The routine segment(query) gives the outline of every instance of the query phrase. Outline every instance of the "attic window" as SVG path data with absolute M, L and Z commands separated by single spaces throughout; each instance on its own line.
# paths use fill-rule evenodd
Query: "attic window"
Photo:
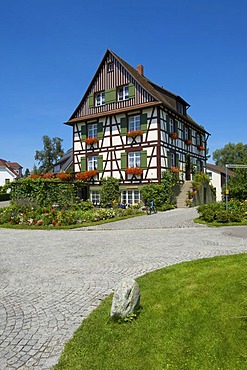
M 110 72 L 112 72 L 114 70 L 114 66 L 113 62 L 109 62 L 111 63 L 108 63 L 107 71 Z
M 183 104 L 178 101 L 177 102 L 177 110 L 179 113 L 184 115 L 185 113 L 185 108 Z
M 126 100 L 129 99 L 129 86 L 127 85 L 128 86 L 123 86 L 119 88 L 118 89 L 118 101 Z
M 96 93 L 95 96 L 95 106 L 101 106 L 105 104 L 105 92 L 98 92 L 100 93 Z

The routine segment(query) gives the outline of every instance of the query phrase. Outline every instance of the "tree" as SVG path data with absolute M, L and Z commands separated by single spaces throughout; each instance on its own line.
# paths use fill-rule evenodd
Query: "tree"
M 239 201 L 243 201 L 247 199 L 247 169 L 240 168 L 235 170 L 236 174 L 236 176 L 231 176 L 229 182 L 228 189 L 230 194 L 230 198 L 238 199 Z
M 64 150 L 62 148 L 62 139 L 57 137 L 53 138 L 48 137 L 50 136 L 45 135 L 42 137 L 44 149 L 40 151 L 36 150 L 35 156 L 35 160 L 37 160 L 40 166 L 39 165 L 38 172 L 41 173 L 46 173 L 52 171 L 55 164 L 63 155 L 64 154 Z
M 100 193 L 100 201 L 103 206 L 105 206 L 109 204 L 112 205 L 113 201 L 114 201 L 118 202 L 120 198 L 119 180 L 113 177 L 109 177 L 107 178 L 102 180 L 102 185 Z
M 224 167 L 226 163 L 231 164 L 246 164 L 247 162 L 247 144 L 244 144 L 240 142 L 236 144 L 230 142 L 223 147 L 225 148 L 215 150 L 213 153 L 213 159 L 215 162 L 215 164 Z
M 28 168 L 26 168 L 24 175 L 24 177 L 29 177 L 30 176 L 30 172 Z

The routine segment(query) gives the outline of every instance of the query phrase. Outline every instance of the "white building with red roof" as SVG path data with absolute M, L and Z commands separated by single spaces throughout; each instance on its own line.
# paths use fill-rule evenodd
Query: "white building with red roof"
M 22 169 L 23 167 L 16 162 L 10 162 L 3 159 L 0 159 L 0 186 L 3 186 L 8 183 L 12 182 L 12 181 L 21 177 L 22 177 Z

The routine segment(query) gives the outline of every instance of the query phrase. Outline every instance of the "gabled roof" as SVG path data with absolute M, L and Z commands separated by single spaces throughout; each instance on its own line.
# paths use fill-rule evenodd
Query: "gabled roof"
M 9 162 L 3 159 L 0 159 L 0 167 L 4 167 L 6 168 L 16 176 L 20 176 L 19 175 L 15 170 L 14 168 L 22 168 L 20 169 L 24 168 L 21 166 L 16 162 Z
M 199 125 L 186 113 L 186 117 L 178 112 L 174 103 L 178 100 L 183 103 L 187 107 L 191 106 L 187 102 L 178 95 L 175 94 L 154 83 L 147 78 L 143 75 L 139 73 L 137 69 L 134 68 L 112 51 L 108 49 L 105 54 L 91 82 L 82 99 L 70 118 L 68 122 L 71 120 L 73 120 L 77 111 L 87 98 L 94 83 L 102 67 L 111 53 L 116 59 L 127 71 L 136 81 L 139 85 L 149 93 L 157 102 L 163 105 L 175 113 L 179 116 L 184 119 L 185 118 L 195 126 L 205 132 L 208 133 L 203 127 Z
M 218 172 L 222 174 L 225 174 L 226 176 L 226 169 L 227 168 L 223 167 L 213 164 L 209 164 L 208 162 L 206 165 L 206 169 L 209 170 L 216 172 Z M 236 176 L 236 173 L 235 172 L 228 169 L 227 172 L 228 175 L 231 176 Z

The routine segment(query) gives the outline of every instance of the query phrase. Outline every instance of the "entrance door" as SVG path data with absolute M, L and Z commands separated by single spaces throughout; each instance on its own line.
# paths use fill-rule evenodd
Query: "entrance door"
M 190 156 L 187 156 L 186 159 L 185 175 L 187 181 L 191 180 L 191 173 L 190 168 L 191 170 L 191 165 Z

